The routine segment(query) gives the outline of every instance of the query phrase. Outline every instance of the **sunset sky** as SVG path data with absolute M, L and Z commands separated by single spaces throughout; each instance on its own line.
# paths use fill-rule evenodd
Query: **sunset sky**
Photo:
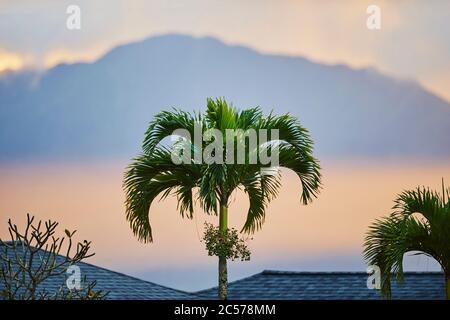
M 318 62 L 342 63 L 357 67 L 373 67 L 393 76 L 415 80 L 442 97 L 450 100 L 450 12 L 450 2 L 443 0 L 422 1 L 418 0 L 379 1 L 367 0 L 340 1 L 262 0 L 237 1 L 199 0 L 186 1 L 178 0 L 151 1 L 137 0 L 131 2 L 122 0 L 62 0 L 20 1 L 2 0 L 0 4 L 0 69 L 46 68 L 61 62 L 88 61 L 94 60 L 116 45 L 163 33 L 182 33 L 200 36 L 211 35 L 229 43 L 246 45 L 263 52 L 303 56 Z M 81 30 L 70 31 L 66 29 L 67 5 L 78 4 L 81 10 Z M 381 30 L 371 31 L 366 28 L 367 7 L 373 3 L 381 8 Z
M 61 229 L 78 230 L 76 240 L 90 239 L 93 243 L 93 250 L 96 254 L 89 262 L 177 288 L 189 290 L 198 290 L 216 285 L 216 258 L 207 256 L 204 246 L 200 241 L 204 221 L 215 222 L 216 218 L 208 218 L 196 207 L 194 220 L 181 219 L 177 212 L 175 198 L 153 204 L 150 215 L 153 229 L 154 244 L 140 244 L 133 235 L 124 218 L 124 195 L 121 188 L 122 172 L 127 162 L 106 162 L 101 163 L 79 164 L 44 164 L 36 166 L 15 165 L 0 167 L 0 211 L 1 215 L 0 236 L 5 237 L 7 232 L 6 221 L 9 216 L 21 227 L 26 220 L 26 211 L 36 215 L 37 219 L 51 219 L 60 222 Z M 282 186 L 279 197 L 271 203 L 267 211 L 266 221 L 262 230 L 253 235 L 249 244 L 253 254 L 250 262 L 230 262 L 230 279 L 235 280 L 261 271 L 265 269 L 315 271 L 366 271 L 361 251 L 367 226 L 377 218 L 388 214 L 393 204 L 393 197 L 404 188 L 414 188 L 419 183 L 438 189 L 442 174 L 450 182 L 450 165 L 412 161 L 407 165 L 401 165 L 395 162 L 345 161 L 338 162 L 326 159 L 322 162 L 324 178 L 324 187 L 318 199 L 308 206 L 302 206 L 299 199 L 300 185 L 292 172 L 283 172 Z M 244 221 L 248 203 L 242 192 L 234 195 L 229 211 L 230 227 L 240 229 Z M 440 269 L 436 262 L 425 256 L 412 256 L 405 258 L 406 270 L 432 271 Z
M 0 0 L 0 72 L 30 69 L 45 70 L 63 62 L 94 61 L 116 46 L 156 35 L 178 33 L 199 36 L 213 36 L 229 44 L 243 45 L 264 53 L 301 56 L 325 64 L 345 64 L 355 68 L 374 68 L 392 77 L 416 81 L 435 94 L 450 102 L 450 0 L 353 1 L 243 0 L 164 0 L 159 1 L 81 0 Z M 124 215 L 123 173 L 129 160 L 121 158 L 65 162 L 0 163 L 0 237 L 7 235 L 6 223 L 9 217 L 22 226 L 28 211 L 41 219 L 55 219 L 61 223 L 61 228 L 77 229 L 79 239 L 92 239 L 95 255 L 89 262 L 181 289 L 196 290 L 215 285 L 217 262 L 215 257 L 208 257 L 200 240 L 204 221 L 216 221 L 212 217 L 206 218 L 198 207 L 194 220 L 182 220 L 176 212 L 175 198 L 153 205 L 151 217 L 156 241 L 150 245 L 140 244 L 131 232 Z M 355 270 L 364 271 L 366 266 L 362 258 L 362 246 L 367 228 L 376 218 L 389 214 L 395 197 L 402 190 L 422 185 L 438 189 L 442 178 L 450 182 L 450 166 L 448 161 L 407 159 L 326 159 L 320 159 L 323 168 L 324 188 L 319 198 L 307 207 L 300 205 L 298 179 L 291 173 L 285 172 L 280 197 L 269 206 L 265 227 L 253 237 L 250 246 L 254 255 L 249 263 L 230 263 L 230 279 L 234 280 L 267 269 L 329 271 Z M 247 201 L 242 194 L 236 194 L 230 209 L 230 226 L 240 229 L 247 209 Z M 66 7 L 73 4 L 81 7 L 81 30 L 67 30 L 66 25 Z M 366 26 L 366 8 L 373 3 L 381 8 L 381 30 L 368 30 Z M 408 268 L 416 270 L 440 270 L 434 261 L 423 256 L 409 257 Z

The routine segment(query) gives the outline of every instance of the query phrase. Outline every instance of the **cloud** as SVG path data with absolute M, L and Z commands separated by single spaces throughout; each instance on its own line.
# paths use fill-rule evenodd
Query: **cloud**
M 16 54 L 0 49 L 0 72 L 8 70 L 18 70 L 24 67 L 24 62 L 23 58 Z

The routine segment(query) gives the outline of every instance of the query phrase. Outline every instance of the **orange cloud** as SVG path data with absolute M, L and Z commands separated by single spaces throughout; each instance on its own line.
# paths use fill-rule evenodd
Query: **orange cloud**
M 24 60 L 19 55 L 0 49 L 0 72 L 2 72 L 8 70 L 18 70 L 24 67 Z

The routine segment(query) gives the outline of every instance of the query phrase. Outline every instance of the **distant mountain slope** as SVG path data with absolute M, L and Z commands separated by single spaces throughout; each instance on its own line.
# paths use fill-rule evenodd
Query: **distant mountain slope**
M 299 57 L 265 55 L 243 47 L 229 46 L 212 38 L 195 38 L 179 35 L 165 35 L 117 47 L 96 62 L 56 66 L 37 78 L 36 74 L 29 72 L 4 75 L 0 81 L 0 161 L 23 159 L 54 158 L 76 159 L 85 157 L 132 156 L 137 153 L 148 122 L 157 111 L 174 106 L 187 110 L 204 108 L 206 97 L 224 96 L 239 107 L 260 105 L 267 111 L 274 109 L 276 113 L 290 112 L 299 117 L 305 126 L 309 128 L 316 143 L 318 154 L 341 157 L 354 156 L 391 156 L 450 157 L 450 105 L 422 88 L 416 83 L 396 80 L 367 69 L 357 70 L 341 65 L 331 66 L 314 63 Z

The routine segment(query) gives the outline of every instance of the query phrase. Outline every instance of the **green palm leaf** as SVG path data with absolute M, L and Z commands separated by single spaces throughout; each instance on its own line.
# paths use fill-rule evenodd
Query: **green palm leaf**
M 419 187 L 415 190 L 405 191 L 399 195 L 395 201 L 394 212 L 386 218 L 377 220 L 369 229 L 364 245 L 364 255 L 368 263 L 379 266 L 382 274 L 381 291 L 387 297 L 391 297 L 391 273 L 395 274 L 396 280 L 403 281 L 403 258 L 406 253 L 416 251 L 434 258 L 442 267 L 448 280 L 450 276 L 450 193 L 448 189 L 441 195 L 436 192 L 424 187 Z

